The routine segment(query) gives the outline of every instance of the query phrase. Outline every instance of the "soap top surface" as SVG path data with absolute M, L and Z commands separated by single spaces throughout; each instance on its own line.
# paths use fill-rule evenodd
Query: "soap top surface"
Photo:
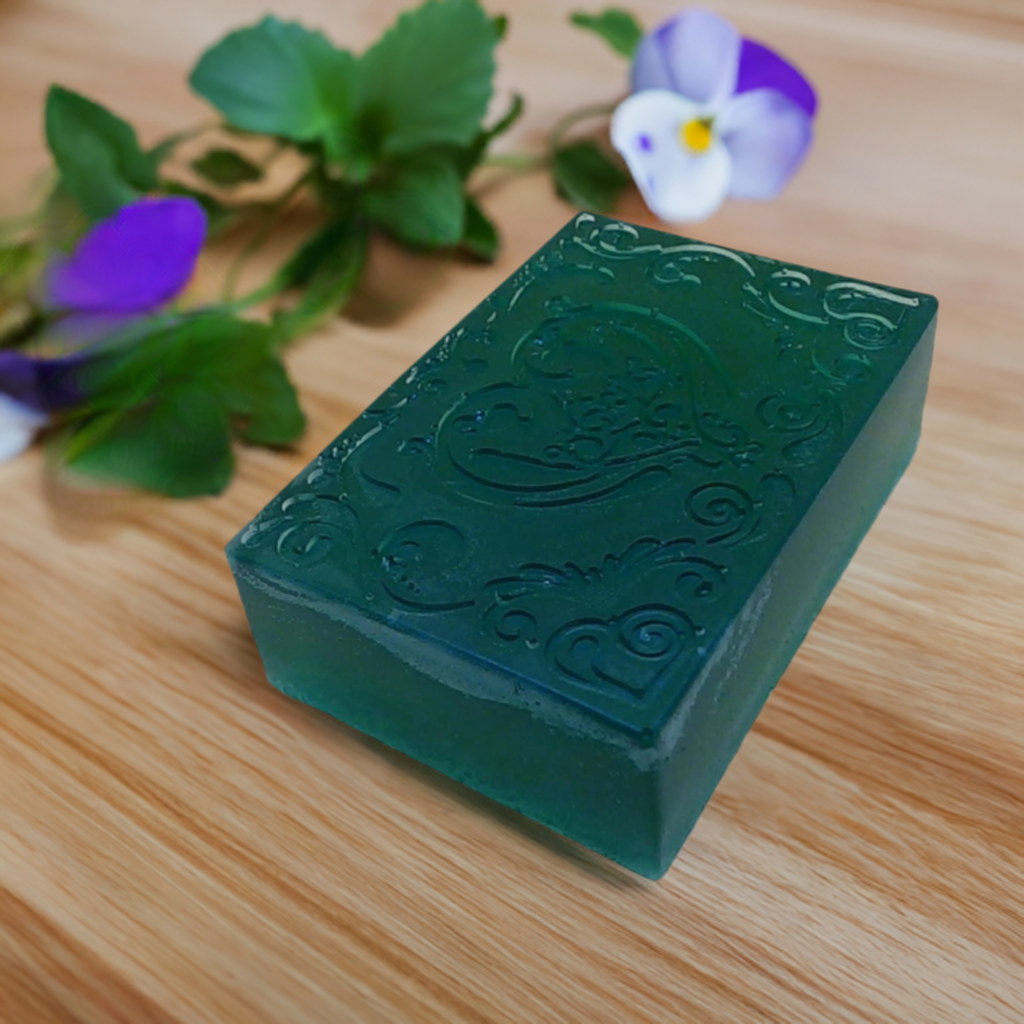
M 303 591 L 458 654 L 625 732 L 651 734 L 674 710 L 930 324 L 937 308 L 931 296 L 857 281 L 583 213 L 568 224 L 393 384 L 231 542 L 231 557 Z

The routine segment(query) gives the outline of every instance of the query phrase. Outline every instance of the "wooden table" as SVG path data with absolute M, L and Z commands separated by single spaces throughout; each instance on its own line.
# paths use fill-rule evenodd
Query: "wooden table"
M 223 543 L 371 399 L 571 215 L 540 175 L 494 184 L 484 199 L 506 233 L 503 258 L 491 269 L 379 252 L 363 313 L 301 343 L 289 357 L 312 423 L 294 454 L 245 451 L 236 483 L 218 500 L 98 507 L 45 494 L 38 451 L 0 469 L 0 1021 L 185 1024 L 204 1022 L 469 1022 L 1024 1021 L 1024 26 L 1017 0 L 918 0 L 895 6 L 837 0 L 722 0 L 718 8 L 804 65 L 823 95 L 817 150 L 782 200 L 767 205 L 732 203 L 694 233 L 711 241 L 938 294 L 943 307 L 921 450 L 756 725 L 674 867 L 660 884 L 645 883 L 279 694 L 267 684 L 222 552 Z M 110 103 L 152 138 L 204 115 L 183 81 L 194 55 L 224 31 L 261 14 L 263 5 L 237 0 L 177 0 L 173 5 L 115 0 L 8 0 L 0 4 L 0 212 L 12 213 L 45 160 L 40 131 L 43 90 L 54 79 Z M 523 89 L 531 110 L 509 147 L 529 148 L 565 109 L 617 94 L 623 66 L 565 23 L 571 0 L 517 0 L 501 57 L 500 90 Z M 290 0 L 277 6 L 360 48 L 405 4 L 399 1 Z M 664 0 L 640 5 L 648 25 L 674 8 Z M 215 255 L 203 272 L 215 282 L 225 266 Z M 622 216 L 649 220 L 634 197 Z

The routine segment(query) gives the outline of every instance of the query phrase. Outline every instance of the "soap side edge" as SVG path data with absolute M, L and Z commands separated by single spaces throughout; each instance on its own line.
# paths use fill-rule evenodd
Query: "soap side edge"
M 764 706 L 889 497 L 911 463 L 918 445 L 934 347 L 937 319 L 937 306 L 927 327 L 858 436 L 843 457 L 749 599 L 742 614 L 758 614 L 758 626 L 736 659 L 719 658 L 720 671 L 709 673 L 687 712 L 673 751 L 659 775 L 659 806 L 663 819 L 660 865 L 663 874 L 672 864 Z M 733 677 L 754 671 L 761 662 L 756 685 L 746 693 L 736 693 L 726 740 L 709 753 L 691 730 L 720 713 Z M 844 480 L 858 478 L 871 480 L 856 509 L 846 511 L 851 523 L 846 544 L 837 549 L 828 542 L 834 530 L 836 506 L 842 513 L 845 495 Z M 685 814 L 672 813 L 672 793 L 692 781 L 695 763 L 704 755 L 706 798 L 694 812 L 692 805 Z M 799 584 L 786 596 L 786 582 L 800 566 L 817 561 L 822 565 L 814 590 L 802 594 Z M 884 447 L 884 439 L 895 432 L 905 440 L 884 465 L 872 456 Z M 767 601 L 766 589 L 775 592 L 776 600 Z M 779 630 L 786 634 L 780 644 Z
M 460 673 L 480 670 L 456 655 L 429 650 L 416 636 L 392 634 L 406 644 L 407 656 L 397 656 L 380 642 L 382 625 L 363 620 L 355 627 L 325 612 L 322 600 L 267 575 L 263 567 L 235 557 L 229 544 L 229 561 L 269 682 L 281 692 L 311 706 L 645 877 L 654 877 L 659 838 L 656 832 L 655 776 L 649 765 L 639 764 L 629 748 L 596 735 L 560 730 L 525 704 L 506 702 L 495 692 L 488 698 L 450 684 Z M 495 687 L 519 685 L 512 679 L 489 681 Z

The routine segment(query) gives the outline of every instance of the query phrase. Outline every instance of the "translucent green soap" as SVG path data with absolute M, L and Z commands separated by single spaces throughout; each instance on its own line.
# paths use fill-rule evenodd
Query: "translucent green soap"
M 928 296 L 848 279 L 585 214 L 566 226 L 388 389 L 230 543 L 227 552 L 269 679 L 277 687 L 650 878 L 666 872 L 749 728 L 916 448 L 927 384 L 937 304 Z

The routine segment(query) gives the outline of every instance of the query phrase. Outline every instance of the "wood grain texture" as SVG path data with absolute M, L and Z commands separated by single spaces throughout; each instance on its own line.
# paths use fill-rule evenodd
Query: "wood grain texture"
M 1024 35 L 1017 0 L 912 0 L 890 5 L 832 0 L 722 0 L 721 10 L 804 65 L 823 96 L 817 150 L 783 199 L 767 205 L 732 203 L 694 233 L 710 241 L 938 294 L 942 311 L 921 450 L 754 728 L 674 867 L 657 885 L 639 880 L 269 688 L 222 554 L 222 544 L 369 401 L 570 216 L 541 177 L 491 182 L 483 200 L 505 230 L 505 254 L 493 269 L 405 257 L 381 247 L 359 314 L 300 344 L 289 357 L 312 423 L 298 452 L 245 451 L 236 483 L 218 500 L 97 508 L 44 492 L 38 452 L 0 468 L 0 1022 L 127 1024 L 410 1022 L 1019 1022 L 1024 1020 Z M 264 11 L 249 1 L 9 0 L 0 4 L 0 214 L 14 211 L 44 160 L 40 104 L 51 79 L 94 95 L 139 123 L 146 140 L 205 115 L 183 84 L 192 57 L 220 33 Z M 564 26 L 570 0 L 517 0 L 499 75 L 502 94 L 519 87 L 532 105 L 510 146 L 527 147 L 568 107 L 615 95 L 623 69 L 596 44 Z M 361 47 L 404 5 L 396 0 L 283 0 L 275 7 Z M 206 288 L 217 285 L 227 263 L 215 254 L 202 269 Z M 648 24 L 674 8 L 666 0 L 639 5 Z M 648 219 L 635 197 L 621 208 L 626 219 Z

